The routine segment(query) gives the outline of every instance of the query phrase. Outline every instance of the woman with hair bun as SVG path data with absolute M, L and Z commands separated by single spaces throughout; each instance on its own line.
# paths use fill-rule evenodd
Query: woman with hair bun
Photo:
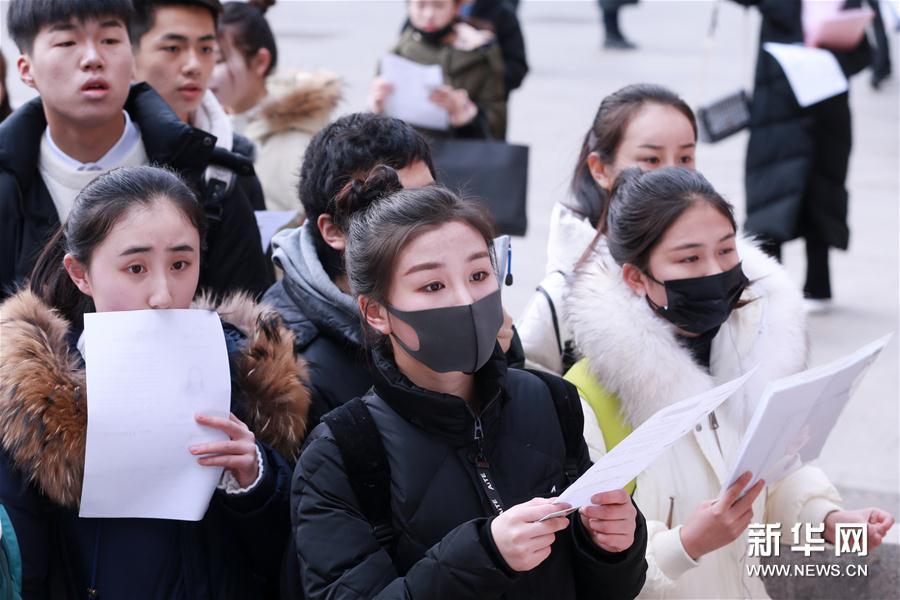
M 236 131 L 250 139 L 256 147 L 254 166 L 264 192 L 266 207 L 270 210 L 299 210 L 302 221 L 303 211 L 297 190 L 300 168 L 305 150 L 313 136 L 328 124 L 341 96 L 341 84 L 338 76 L 327 71 L 305 72 L 287 70 L 276 72 L 278 52 L 274 35 L 265 17 L 267 10 L 275 4 L 275 0 L 251 0 L 247 2 L 226 2 L 218 22 L 219 34 L 219 51 L 209 86 L 232 118 Z
M 644 583 L 644 520 L 623 489 L 595 495 L 592 505 L 568 517 L 542 518 L 562 508 L 553 498 L 590 465 L 581 432 L 581 414 L 575 391 L 558 378 L 547 379 L 508 366 L 495 338 L 503 320 L 498 279 L 492 256 L 493 226 L 484 209 L 439 186 L 403 190 L 394 169 L 382 166 L 349 182 L 335 200 L 340 213 L 350 216 L 345 254 L 347 275 L 369 337 L 374 385 L 366 395 L 335 410 L 312 432 L 293 476 L 292 519 L 306 597 L 448 598 L 543 598 L 634 597 Z M 367 453 L 361 472 L 344 435 L 347 414 L 359 415 L 375 429 L 371 434 L 386 463 L 387 479 L 381 487 L 388 513 L 383 521 L 367 514 L 380 486 L 365 486 L 377 457 Z M 562 410 L 576 422 L 575 430 L 564 428 Z M 366 447 L 369 441 L 352 437 L 352 447 Z M 574 463 L 575 474 L 564 466 Z
M 844 511 L 839 494 L 820 468 L 805 465 L 779 481 L 758 481 L 744 496 L 738 497 L 753 475 L 747 472 L 720 496 L 719 492 L 738 453 L 741 439 L 766 385 L 772 380 L 802 371 L 807 366 L 808 352 L 802 296 L 782 267 L 749 241 L 739 236 L 731 207 L 698 172 L 679 167 L 647 172 L 632 167 L 618 176 L 592 248 L 576 269 L 568 299 L 569 321 L 584 357 L 565 376 L 578 387 L 585 416 L 585 438 L 595 461 L 658 410 L 756 369 L 745 385 L 627 486 L 648 518 L 648 574 L 644 597 L 701 598 L 767 597 L 761 579 L 750 576 L 746 567 L 760 559 L 749 556 L 745 531 L 750 523 L 781 523 L 782 533 L 798 522 L 824 527 L 824 538 L 833 544 L 836 523 L 868 523 L 869 549 L 879 546 L 895 518 L 878 508 Z

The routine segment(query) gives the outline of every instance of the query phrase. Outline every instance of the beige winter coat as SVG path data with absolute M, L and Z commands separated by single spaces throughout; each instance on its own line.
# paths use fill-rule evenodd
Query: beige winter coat
M 250 111 L 233 116 L 233 120 L 236 130 L 250 139 L 256 146 L 254 166 L 263 189 L 267 210 L 300 210 L 300 221 L 303 216 L 297 188 L 303 156 L 312 136 L 328 124 L 332 112 L 341 98 L 341 82 L 335 74 L 327 72 L 289 72 L 272 75 L 267 82 L 268 97 Z
M 714 412 L 718 427 L 712 429 L 713 420 L 703 421 L 638 477 L 634 498 L 648 520 L 648 574 L 641 597 L 668 598 L 718 598 L 767 597 L 761 579 L 747 577 L 746 567 L 759 559 L 748 557 L 746 533 L 732 543 L 694 561 L 685 551 L 680 540 L 680 527 L 701 502 L 717 497 L 736 458 L 739 442 L 767 382 L 805 369 L 807 357 L 806 329 L 801 295 L 782 267 L 746 240 L 739 240 L 738 249 L 745 273 L 752 283 L 742 297 L 754 301 L 734 311 L 712 342 L 710 374 L 698 366 L 676 338 L 671 327 L 649 309 L 645 301 L 625 286 L 620 269 L 603 249 L 574 278 L 568 300 L 569 323 L 590 370 L 605 390 L 618 396 L 626 420 L 634 427 L 664 406 L 715 387 L 759 365 L 748 383 Z M 795 523 L 821 523 L 828 512 L 839 509 L 840 495 L 821 470 L 806 465 L 780 481 L 769 483 L 754 505 L 754 522 L 782 523 L 782 542 L 791 542 L 790 527 Z M 607 451 L 592 408 L 583 400 L 586 440 L 595 460 Z

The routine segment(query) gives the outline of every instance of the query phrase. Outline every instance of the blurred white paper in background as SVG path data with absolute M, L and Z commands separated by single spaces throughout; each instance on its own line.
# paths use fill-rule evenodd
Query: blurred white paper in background
M 412 125 L 435 130 L 445 130 L 449 128 L 448 114 L 444 109 L 430 101 L 429 96 L 433 90 L 443 84 L 443 74 L 439 65 L 423 65 L 391 53 L 381 56 L 379 75 L 393 85 L 393 91 L 384 101 L 384 111 L 386 115 L 400 119 Z
M 782 68 L 799 105 L 806 107 L 844 92 L 848 91 L 848 82 L 836 58 L 830 51 L 817 48 L 811 48 L 793 44 L 765 43 L 762 47 L 775 58 Z
M 261 239 L 263 252 L 267 253 L 272 238 L 281 228 L 287 224 L 297 215 L 297 211 L 255 211 L 255 216 Z
M 215 312 L 202 310 L 142 310 L 85 314 L 85 347 L 88 419 L 84 477 L 79 516 L 109 518 L 152 518 L 196 521 L 202 518 L 222 474 L 222 468 L 201 466 L 187 448 L 192 444 L 228 439 L 222 432 L 195 423 L 196 413 L 227 417 L 230 411 L 231 382 L 222 323 Z
M 722 493 L 745 472 L 749 471 L 754 475 L 745 490 L 762 478 L 768 483 L 774 483 L 819 456 L 827 438 L 850 397 L 854 393 L 863 377 L 892 336 L 888 335 L 867 345 L 855 353 L 822 366 L 771 382 L 767 387 L 743 438 L 735 465 L 722 487 Z

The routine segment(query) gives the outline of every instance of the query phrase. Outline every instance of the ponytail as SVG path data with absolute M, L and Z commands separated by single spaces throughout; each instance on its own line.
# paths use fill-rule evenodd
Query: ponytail
M 43 249 L 34 266 L 29 283 L 30 290 L 47 305 L 53 307 L 74 326 L 78 329 L 83 329 L 83 314 L 95 311 L 92 298 L 81 292 L 70 277 L 63 264 L 64 258 L 69 251 L 65 234 L 65 228 L 60 226 Z

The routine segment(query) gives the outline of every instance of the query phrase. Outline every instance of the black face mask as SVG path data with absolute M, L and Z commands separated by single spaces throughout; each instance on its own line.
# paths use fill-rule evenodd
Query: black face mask
M 386 304 L 386 308 L 390 313 L 409 325 L 416 332 L 419 342 L 419 350 L 413 350 L 396 336 L 392 334 L 402 348 L 418 361 L 436 372 L 456 372 L 474 373 L 486 363 L 494 351 L 497 336 L 503 321 L 500 289 L 469 305 L 456 306 L 414 311 L 403 311 Z
M 410 25 L 419 35 L 423 41 L 431 45 L 440 45 L 442 39 L 452 31 L 458 21 L 455 17 L 445 26 L 437 30 L 429 32 L 418 28 L 411 24 Z
M 645 296 L 648 303 L 659 315 L 681 329 L 689 333 L 702 334 L 722 325 L 729 317 L 749 281 L 744 274 L 740 263 L 730 270 L 710 276 L 672 280 L 660 282 L 647 272 L 647 276 L 655 282 L 665 286 L 667 301 L 667 306 L 659 306 L 650 299 L 649 295 Z

